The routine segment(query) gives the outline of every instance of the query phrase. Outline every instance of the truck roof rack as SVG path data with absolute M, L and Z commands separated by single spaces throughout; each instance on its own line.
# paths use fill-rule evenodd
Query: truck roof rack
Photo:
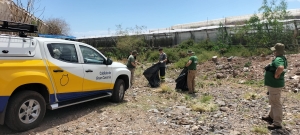
M 27 35 L 25 35 L 25 31 L 27 33 L 37 33 L 38 31 L 37 26 L 29 24 L 21 23 L 19 23 L 7 21 L 0 20 L 0 31 L 9 32 L 19 32 L 19 36 L 22 37 L 27 37 Z

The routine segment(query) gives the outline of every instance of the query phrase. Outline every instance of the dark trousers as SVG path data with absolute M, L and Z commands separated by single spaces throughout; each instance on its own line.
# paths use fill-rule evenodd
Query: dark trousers
M 166 67 L 160 67 L 160 80 L 163 81 L 165 80 L 165 71 Z

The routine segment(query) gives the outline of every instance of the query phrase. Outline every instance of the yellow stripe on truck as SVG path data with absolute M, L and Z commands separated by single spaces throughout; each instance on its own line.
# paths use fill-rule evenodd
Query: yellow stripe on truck
M 49 93 L 52 94 L 54 93 L 48 74 L 44 63 L 43 60 L 0 60 L 0 75 L 1 73 L 0 80 L 0 96 L 10 96 L 15 89 L 22 85 L 26 84 L 35 83 L 39 83 L 45 85 L 48 89 Z

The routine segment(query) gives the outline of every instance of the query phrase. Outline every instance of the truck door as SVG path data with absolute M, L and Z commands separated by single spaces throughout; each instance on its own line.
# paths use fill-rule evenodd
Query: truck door
M 113 75 L 111 65 L 105 65 L 105 62 L 106 58 L 102 55 L 95 49 L 88 46 L 83 45 L 79 45 L 81 52 L 83 60 L 84 77 L 83 86 L 83 91 L 91 91 L 105 90 L 109 90 L 113 89 L 112 79 Z
M 55 84 L 56 90 L 56 94 L 59 101 L 69 100 L 75 98 L 82 96 L 82 93 L 83 77 L 84 76 L 82 64 L 79 63 L 77 50 L 74 44 L 58 43 L 48 43 L 46 49 L 45 47 L 46 52 L 47 62 L 52 78 Z

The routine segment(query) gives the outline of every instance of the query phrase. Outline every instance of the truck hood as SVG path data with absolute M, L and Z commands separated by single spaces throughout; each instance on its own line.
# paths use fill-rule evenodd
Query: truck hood
M 127 66 L 125 64 L 118 62 L 113 62 L 111 66 L 114 68 L 118 67 L 122 68 L 126 68 Z

